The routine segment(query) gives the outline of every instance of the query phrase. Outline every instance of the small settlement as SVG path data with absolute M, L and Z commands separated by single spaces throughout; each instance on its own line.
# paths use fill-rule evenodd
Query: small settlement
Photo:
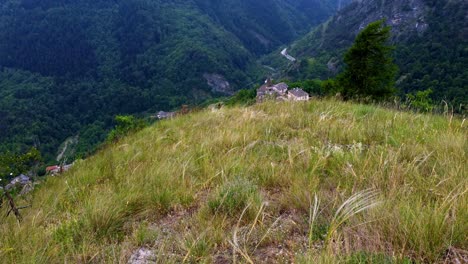
M 55 165 L 46 167 L 46 173 L 50 175 L 55 175 L 60 174 L 69 170 L 70 170 L 73 165 L 74 164 L 69 164 L 67 165 Z
M 310 98 L 309 94 L 304 91 L 300 88 L 289 89 L 289 86 L 285 83 L 272 84 L 271 79 L 267 79 L 264 85 L 257 89 L 257 96 L 256 98 L 257 102 L 262 102 L 266 100 L 289 101 L 308 101 Z
M 291 89 L 286 83 L 282 82 L 274 85 L 272 81 L 269 77 L 261 87 L 257 89 L 257 93 L 256 98 L 257 103 L 263 102 L 267 100 L 288 101 L 307 101 L 310 99 L 310 95 L 306 92 L 300 88 L 296 87 Z M 189 109 L 189 105 L 182 105 L 181 109 L 174 112 L 170 112 L 160 111 L 156 114 L 149 117 L 161 120 L 174 118 L 178 116 L 187 114 L 194 110 Z M 218 103 L 208 106 L 212 111 L 216 111 L 222 108 L 222 103 Z
M 160 111 L 156 116 L 156 118 L 161 119 L 170 119 L 175 117 L 176 115 L 176 113 L 174 112 L 170 112 Z

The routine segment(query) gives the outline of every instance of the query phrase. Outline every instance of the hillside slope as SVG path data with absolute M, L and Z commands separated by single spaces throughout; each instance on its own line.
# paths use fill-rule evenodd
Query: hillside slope
M 453 104 L 455 108 L 465 110 L 468 103 L 468 73 L 467 69 L 468 62 L 468 2 L 461 0 L 392 0 L 388 1 L 374 0 L 362 0 L 352 2 L 330 19 L 316 28 L 306 36 L 292 44 L 288 52 L 299 60 L 295 65 L 284 65 L 288 62 L 280 57 L 277 52 L 263 59 L 263 63 L 274 67 L 286 69 L 284 76 L 297 79 L 312 78 L 326 78 L 334 76 L 339 73 L 343 65 L 342 60 L 344 51 L 350 48 L 358 32 L 373 21 L 385 19 L 387 24 L 392 27 L 392 42 L 396 45 L 395 54 L 396 62 L 400 68 L 397 85 L 402 95 L 416 91 L 432 89 L 434 93 L 433 98 L 438 102 L 444 100 Z
M 255 1 L 247 0 L 197 0 L 195 1 L 202 11 L 230 32 L 236 35 L 248 49 L 256 54 L 264 54 L 281 45 L 292 41 L 296 39 L 309 31 L 311 26 L 317 25 L 327 19 L 339 9 L 347 5 L 351 0 L 294 0 L 290 1 L 274 0 Z
M 56 1 L 6 0 L 0 2 L 0 127 L 0 151 L 8 150 L 18 152 L 34 145 L 40 148 L 48 160 L 56 156 L 57 148 L 65 139 L 79 134 L 81 154 L 85 154 L 95 143 L 100 141 L 112 124 L 113 117 L 118 114 L 138 114 L 176 108 L 186 103 L 195 104 L 212 97 L 231 94 L 238 89 L 247 87 L 255 80 L 248 69 L 258 55 L 266 53 L 304 34 L 313 26 L 329 17 L 336 10 L 337 0 L 309 1 L 307 8 L 313 8 L 316 12 L 307 15 L 300 4 L 303 0 L 263 0 L 224 1 L 195 0 L 191 1 L 133 0 L 118 1 L 62 0 Z
M 313 101 L 308 103 L 267 103 L 245 108 L 224 108 L 218 111 L 207 110 L 159 123 L 108 147 L 87 160 L 78 162 L 72 171 L 61 177 L 48 178 L 31 196 L 32 207 L 23 209 L 24 222 L 17 224 L 13 217 L 5 217 L 2 210 L 0 225 L 0 263 L 125 263 L 130 259 L 151 259 L 159 263 L 203 262 L 208 263 L 230 263 L 237 260 L 242 263 L 280 263 L 294 260 L 298 263 L 387 263 L 404 260 L 425 263 L 449 262 L 466 259 L 468 222 L 467 123 L 448 117 L 398 112 L 370 106 L 330 101 Z

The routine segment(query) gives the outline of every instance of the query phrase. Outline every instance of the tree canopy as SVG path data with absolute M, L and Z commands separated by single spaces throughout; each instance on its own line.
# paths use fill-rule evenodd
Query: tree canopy
M 390 27 L 384 25 L 384 21 L 380 20 L 370 24 L 358 34 L 352 47 L 346 53 L 344 57 L 344 61 L 346 65 L 344 72 L 337 78 L 341 87 L 342 94 L 346 99 L 355 98 L 370 98 L 374 100 L 381 100 L 387 98 L 395 93 L 395 77 L 398 68 L 393 61 L 392 53 L 394 48 L 388 44 L 390 36 Z
M 4 185 L 7 184 L 7 181 L 14 177 L 15 177 L 22 173 L 27 173 L 33 167 L 39 163 L 42 159 L 40 152 L 36 148 L 32 148 L 27 152 L 22 154 L 4 153 L 0 155 L 0 181 L 1 179 L 0 185 Z

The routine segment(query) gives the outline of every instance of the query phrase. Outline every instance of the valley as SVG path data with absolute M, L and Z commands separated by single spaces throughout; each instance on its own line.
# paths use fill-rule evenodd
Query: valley
M 196 105 L 210 99 L 229 95 L 242 88 L 249 88 L 265 78 L 263 71 L 256 62 L 257 58 L 305 34 L 314 26 L 325 20 L 338 9 L 338 0 L 305 0 L 282 1 L 225 0 L 219 1 L 204 0 L 184 1 L 138 0 L 113 1 L 65 0 L 55 1 L 5 0 L 0 3 L 0 109 L 0 151 L 21 152 L 31 146 L 39 148 L 47 160 L 52 160 L 59 154 L 58 147 L 69 137 L 79 135 L 76 157 L 90 155 L 112 127 L 114 116 L 121 114 L 144 116 L 153 114 L 160 110 L 169 111 L 186 104 Z

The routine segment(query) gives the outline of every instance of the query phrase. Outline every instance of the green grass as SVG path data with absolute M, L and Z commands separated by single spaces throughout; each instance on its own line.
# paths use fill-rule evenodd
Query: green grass
M 261 205 L 261 198 L 258 192 L 256 185 L 249 181 L 240 178 L 226 184 L 221 187 L 208 202 L 208 206 L 212 214 L 216 215 L 217 213 L 224 214 L 230 217 L 235 217 L 241 213 L 247 206 L 248 208 L 247 212 L 251 219 L 254 217 Z
M 377 107 L 323 100 L 306 103 L 268 103 L 245 107 L 224 108 L 218 111 L 204 111 L 161 122 L 111 145 L 87 160 L 79 161 L 72 171 L 63 176 L 48 178 L 32 195 L 33 207 L 21 210 L 25 221 L 18 224 L 13 217 L 5 217 L 2 208 L 0 227 L 0 263 L 126 263 L 133 251 L 141 247 L 152 249 L 160 263 L 235 261 L 242 263 L 274 262 L 321 263 L 435 263 L 445 261 L 447 250 L 453 248 L 463 251 L 468 249 L 468 228 L 467 125 L 460 120 L 439 116 L 399 112 Z

